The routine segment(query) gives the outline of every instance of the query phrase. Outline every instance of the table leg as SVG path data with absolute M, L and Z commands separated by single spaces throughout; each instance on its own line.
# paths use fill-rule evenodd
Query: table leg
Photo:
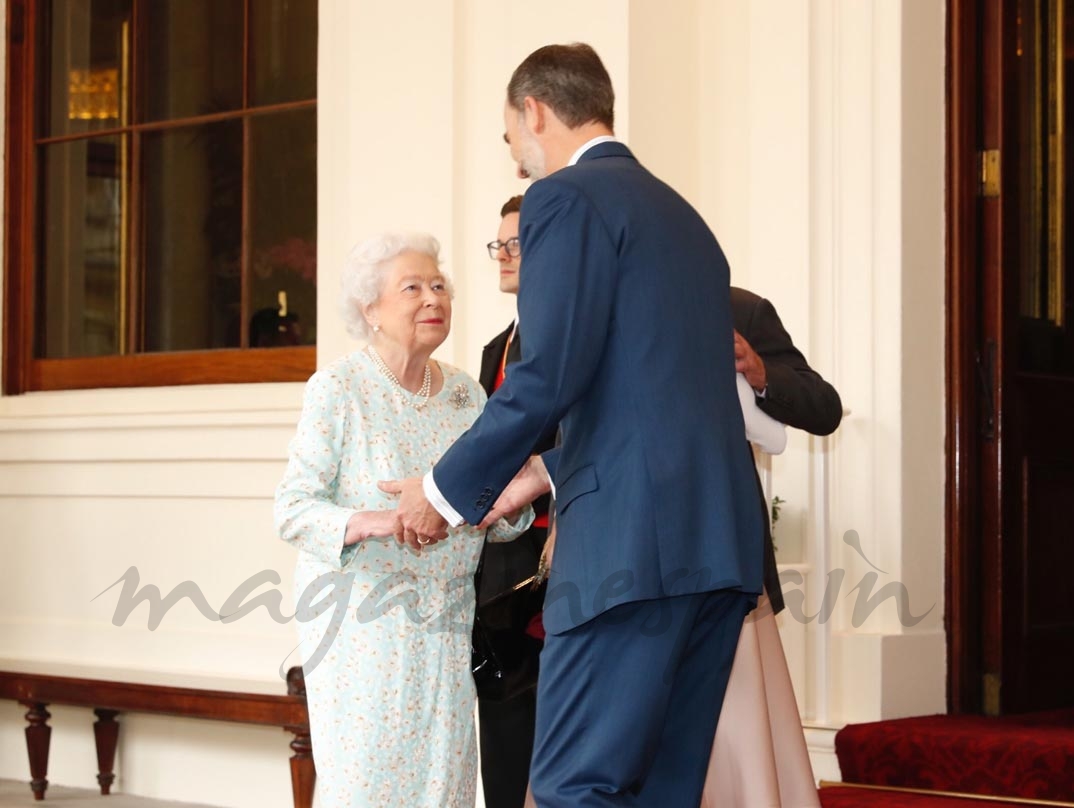
M 101 795 L 108 795 L 115 778 L 113 771 L 119 731 L 119 725 L 115 719 L 118 714 L 117 710 L 95 709 L 94 712 L 98 719 L 94 724 L 94 732 L 99 771 L 97 776 Z
M 30 725 L 25 730 L 31 775 L 31 787 L 35 800 L 43 800 L 48 786 L 47 773 L 51 727 L 46 723 L 51 716 L 44 703 L 24 703 L 29 709 L 25 716 Z

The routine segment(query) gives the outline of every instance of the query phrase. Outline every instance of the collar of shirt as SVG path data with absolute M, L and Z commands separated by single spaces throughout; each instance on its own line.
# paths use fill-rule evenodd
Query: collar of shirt
M 605 135 L 596 137 L 588 141 L 579 148 L 571 157 L 567 165 L 571 166 L 575 165 L 583 154 L 591 148 L 599 144 L 607 142 L 616 142 L 616 138 L 611 135 Z

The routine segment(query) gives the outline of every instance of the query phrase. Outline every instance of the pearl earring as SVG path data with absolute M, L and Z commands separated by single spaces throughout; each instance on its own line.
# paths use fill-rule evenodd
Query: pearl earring
M 378 325 L 373 325 L 373 330 L 375 333 L 380 331 L 382 329 L 381 328 L 378 323 Z

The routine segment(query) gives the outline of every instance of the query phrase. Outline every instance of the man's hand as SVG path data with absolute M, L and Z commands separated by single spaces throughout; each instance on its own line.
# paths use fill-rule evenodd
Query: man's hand
M 396 535 L 399 529 L 399 521 L 395 511 L 361 511 L 353 513 L 347 523 L 344 541 L 345 546 L 352 545 L 371 537 L 382 537 Z
M 533 586 L 548 578 L 553 560 L 557 530 L 557 522 L 553 521 L 551 526 L 547 534 L 545 543 L 540 556 L 536 575 L 538 580 Z
M 482 522 L 480 528 L 486 528 L 503 516 L 515 513 L 542 495 L 550 491 L 551 485 L 548 473 L 539 455 L 533 455 L 526 462 L 522 468 L 504 490 Z
M 400 495 L 396 512 L 397 524 L 394 535 L 400 544 L 405 544 L 419 551 L 447 537 L 447 522 L 426 499 L 423 489 L 421 478 L 411 478 L 403 480 L 378 482 L 378 487 L 384 492 Z
M 744 374 L 747 382 L 759 395 L 767 388 L 767 379 L 765 366 L 763 361 L 750 345 L 736 330 L 734 334 L 734 344 L 735 370 Z

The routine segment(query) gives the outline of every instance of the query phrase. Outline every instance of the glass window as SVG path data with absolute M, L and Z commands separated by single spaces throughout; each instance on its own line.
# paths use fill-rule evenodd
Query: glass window
M 6 392 L 73 387 L 305 379 L 313 369 L 316 334 L 316 88 L 317 0 L 27 0 L 14 17 L 9 59 L 9 95 L 7 180 L 9 191 L 7 272 L 9 279 L 4 377 Z

